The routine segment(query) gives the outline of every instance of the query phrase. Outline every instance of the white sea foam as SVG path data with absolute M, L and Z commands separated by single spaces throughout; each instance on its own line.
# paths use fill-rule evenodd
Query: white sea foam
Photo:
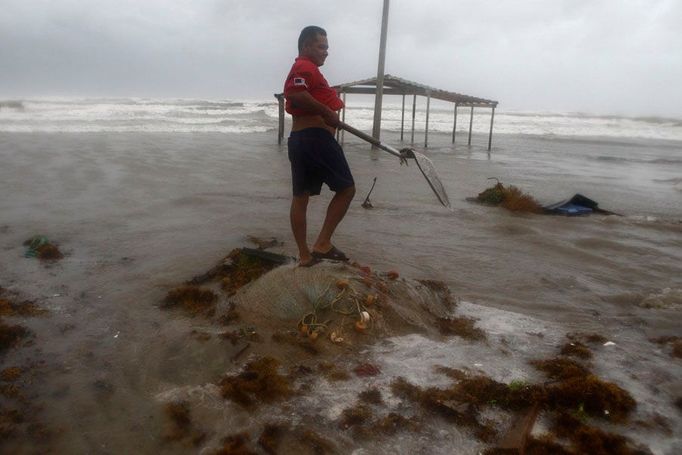
M 128 98 L 52 98 L 0 101 L 0 132 L 201 132 L 238 133 L 260 132 L 277 129 L 278 108 L 275 101 Z M 499 134 L 521 134 L 541 136 L 632 138 L 675 140 L 682 141 L 682 120 L 653 117 L 636 118 L 613 116 L 599 116 L 580 113 L 532 112 L 498 110 L 495 116 L 494 131 Z M 406 106 L 404 118 L 400 104 L 388 102 L 383 106 L 382 127 L 388 131 L 400 131 L 402 125 L 408 135 L 412 125 L 411 106 Z M 345 115 L 346 122 L 360 129 L 370 130 L 373 122 L 373 105 L 350 100 Z M 437 104 L 431 108 L 429 119 L 429 132 L 451 133 L 454 125 L 454 113 L 451 106 Z M 472 129 L 476 133 L 487 133 L 490 126 L 490 109 L 478 109 L 474 115 Z M 470 112 L 466 107 L 458 110 L 457 132 L 465 135 L 469 128 Z M 420 104 L 417 109 L 414 122 L 416 131 L 424 131 L 426 124 L 425 106 Z

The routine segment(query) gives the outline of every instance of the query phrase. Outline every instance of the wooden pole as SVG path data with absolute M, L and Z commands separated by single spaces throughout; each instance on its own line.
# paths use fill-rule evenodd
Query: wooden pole
M 346 94 L 344 91 L 342 94 L 342 99 L 344 106 L 342 113 L 342 122 L 346 123 L 345 122 L 346 102 Z M 344 142 L 344 136 L 345 130 L 341 129 L 341 142 L 342 146 Z
M 468 139 L 468 143 L 469 147 L 471 145 L 472 133 L 473 118 L 474 110 L 474 106 L 471 106 L 470 119 L 469 132 Z
M 278 102 L 279 119 L 278 132 L 278 145 L 281 145 L 284 134 L 284 99 L 283 95 L 276 95 Z
M 379 56 L 377 75 L 375 101 L 374 112 L 373 137 L 379 140 L 380 136 L 383 92 L 384 74 L 385 53 L 389 7 L 389 0 L 384 0 L 383 7 L 381 32 Z
M 455 103 L 454 108 L 454 122 L 453 127 L 452 142 L 454 145 L 455 141 L 456 131 L 457 125 L 457 121 L 458 105 L 459 104 Z
M 404 129 L 405 108 L 405 94 L 403 94 L 402 97 L 402 105 L 401 124 L 401 132 L 400 139 L 401 143 L 403 141 Z
M 430 104 L 431 94 L 429 91 L 427 94 L 427 105 L 426 114 L 425 135 L 425 140 L 424 147 L 427 148 L 428 146 L 428 134 L 429 124 Z
M 493 126 L 495 111 L 495 107 L 493 107 L 492 110 L 490 124 L 489 138 L 488 145 L 488 151 L 492 150 L 491 149 L 492 138 L 493 130 Z
M 414 136 L 415 126 L 416 106 L 416 99 L 417 95 L 415 94 L 414 93 L 413 98 L 412 114 L 411 135 L 411 144 L 414 144 Z

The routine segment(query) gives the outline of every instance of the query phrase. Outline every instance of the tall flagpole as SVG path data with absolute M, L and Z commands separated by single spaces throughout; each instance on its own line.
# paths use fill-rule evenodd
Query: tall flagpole
M 384 72 L 385 54 L 387 31 L 389 8 L 389 0 L 384 0 L 383 5 L 382 23 L 380 45 L 379 60 L 378 65 L 374 112 L 373 131 L 372 136 L 378 140 L 380 139 L 381 118 L 382 110 L 383 85 L 384 81 Z

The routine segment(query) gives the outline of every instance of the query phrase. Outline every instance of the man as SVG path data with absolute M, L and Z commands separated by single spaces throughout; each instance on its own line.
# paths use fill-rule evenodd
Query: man
M 324 259 L 347 261 L 347 255 L 332 245 L 331 238 L 336 228 L 345 215 L 355 193 L 354 181 L 342 149 L 333 136 L 340 122 L 337 112 L 344 104 L 319 71 L 328 56 L 328 44 L 326 31 L 320 27 L 308 26 L 301 31 L 298 42 L 299 53 L 285 82 L 286 111 L 292 115 L 293 122 L 291 134 L 288 140 L 288 153 L 292 171 L 293 194 L 290 217 L 293 234 L 299 250 L 299 266 L 309 267 Z M 328 207 L 323 226 L 311 250 L 307 243 L 307 208 L 310 196 L 320 195 L 323 182 L 335 193 Z

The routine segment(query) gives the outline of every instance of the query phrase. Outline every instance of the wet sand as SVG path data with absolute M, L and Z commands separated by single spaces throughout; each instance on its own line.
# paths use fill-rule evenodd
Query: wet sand
M 274 134 L 0 134 L 0 285 L 40 304 L 51 314 L 24 322 L 37 334 L 32 345 L 9 351 L 2 360 L 3 366 L 44 361 L 43 374 L 31 387 L 36 401 L 44 405 L 44 421 L 59 433 L 51 443 L 58 453 L 155 453 L 163 425 L 156 396 L 181 385 L 210 383 L 235 367 L 215 344 L 200 344 L 187 335 L 202 322 L 159 310 L 158 304 L 171 287 L 209 268 L 232 249 L 246 244 L 246 236 L 276 237 L 285 242 L 277 251 L 292 255 L 296 253 L 288 227 L 289 167 L 285 148 L 274 145 Z M 622 346 L 616 355 L 599 356 L 599 371 L 634 388 L 632 394 L 671 420 L 673 434 L 682 434 L 682 418 L 671 402 L 682 394 L 682 365 L 661 346 L 647 342 L 648 338 L 680 334 L 682 299 L 682 209 L 679 185 L 680 164 L 674 161 L 662 168 L 653 164 L 617 161 L 623 153 L 644 155 L 645 144 L 568 141 L 500 136 L 491 155 L 482 148 L 432 146 L 429 151 L 453 203 L 452 212 L 440 206 L 414 166 L 401 167 L 388 154 L 372 161 L 363 143 L 347 140 L 346 151 L 357 181 L 358 195 L 334 242 L 352 257 L 379 270 L 398 269 L 403 277 L 444 280 L 483 326 L 513 341 L 521 357 L 487 373 L 511 379 L 525 356 L 547 351 L 566 331 L 600 332 Z M 464 202 L 489 185 L 488 176 L 519 186 L 548 204 L 580 192 L 625 217 L 594 216 L 575 218 L 520 215 Z M 66 258 L 50 266 L 24 257 L 23 240 L 40 233 L 58 244 Z M 672 453 L 680 447 L 680 437 L 640 436 L 657 453 Z M 310 237 L 318 229 L 330 193 L 325 192 L 310 205 Z M 475 363 L 476 347 L 439 346 L 462 355 L 449 360 Z M 394 362 L 419 375 L 404 354 L 404 341 L 394 340 Z M 379 181 L 372 197 L 374 210 L 359 207 L 376 175 Z M 660 143 L 672 157 L 680 155 L 677 143 Z M 571 153 L 593 153 L 591 162 L 570 159 Z M 542 342 L 532 342 L 533 325 L 547 336 Z M 438 348 L 426 343 L 422 356 Z M 447 144 L 446 135 L 432 142 Z

